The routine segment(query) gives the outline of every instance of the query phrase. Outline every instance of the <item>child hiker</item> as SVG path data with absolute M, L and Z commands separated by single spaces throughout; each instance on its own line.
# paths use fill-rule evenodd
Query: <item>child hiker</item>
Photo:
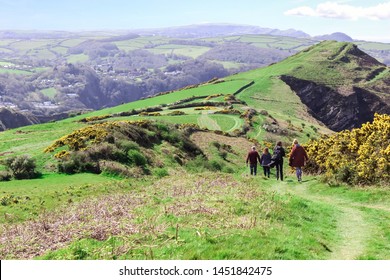
M 263 168 L 264 174 L 266 177 L 270 178 L 270 168 L 269 164 L 271 163 L 271 153 L 270 155 L 269 150 L 266 146 L 266 148 L 264 148 L 262 156 L 260 158 L 260 162 Z

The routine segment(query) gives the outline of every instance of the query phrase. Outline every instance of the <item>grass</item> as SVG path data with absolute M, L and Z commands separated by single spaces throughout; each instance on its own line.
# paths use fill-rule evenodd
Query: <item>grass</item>
M 83 62 L 87 61 L 89 59 L 88 55 L 82 54 L 78 54 L 76 55 L 71 55 L 67 57 L 67 59 L 68 63 L 72 63 Z
M 243 123 L 243 119 L 239 118 L 239 116 L 225 115 L 220 115 L 216 114 L 214 115 L 210 115 L 209 117 L 214 120 L 218 124 L 222 131 L 226 131 L 228 132 L 232 131 L 236 129 L 240 129 Z
M 238 80 L 230 80 L 222 83 L 214 84 L 202 85 L 196 88 L 186 89 L 181 90 L 171 93 L 163 95 L 159 95 L 152 98 L 148 98 L 140 100 L 119 106 L 98 111 L 85 115 L 88 116 L 94 116 L 104 114 L 109 114 L 122 112 L 127 111 L 134 109 L 146 108 L 163 104 L 168 104 L 191 97 L 196 96 L 204 96 L 221 93 L 225 94 L 231 94 L 233 93 L 250 82 L 251 81 L 245 80 Z
M 0 68 L 0 74 L 3 73 L 13 74 L 20 75 L 32 75 L 33 73 L 29 71 L 14 69 L 10 69 Z
M 73 203 L 92 196 L 94 197 L 104 193 L 111 193 L 119 189 L 110 183 L 116 180 L 102 176 L 91 174 L 79 174 L 70 176 L 62 174 L 44 174 L 41 178 L 32 180 L 15 180 L 8 182 L 0 182 L 0 196 L 2 199 L 2 205 L 0 208 L 0 216 L 4 217 L 6 223 L 14 223 L 36 218 L 39 215 L 46 211 L 50 211 L 60 206 Z
M 57 90 L 54 88 L 46 88 L 48 89 L 44 89 L 40 91 L 46 96 L 50 98 L 55 98 L 53 97 L 57 94 Z
M 28 154 L 37 160 L 38 168 L 41 169 L 48 165 L 51 165 L 52 161 L 51 155 L 43 153 L 44 149 L 50 145 L 59 138 L 83 126 L 82 124 L 68 121 L 61 122 L 58 122 L 35 125 L 20 128 L 1 132 L 2 142 L 1 140 L 0 146 L 1 156 L 14 156 Z
M 156 169 L 155 176 L 138 179 L 119 180 L 99 175 L 86 174 L 72 175 L 47 174 L 41 179 L 0 183 L 1 196 L 10 197 L 8 205 L 0 206 L 0 215 L 7 219 L 2 223 L 0 253 L 3 259 L 31 258 L 46 259 L 134 259 L 138 260 L 161 259 L 207 260 L 214 259 L 242 260 L 247 259 L 338 259 L 342 257 L 362 259 L 389 259 L 388 248 L 390 234 L 388 224 L 390 195 L 387 188 L 360 188 L 350 189 L 344 186 L 330 188 L 312 177 L 305 176 L 303 184 L 297 184 L 292 174 L 287 174 L 285 182 L 276 181 L 273 169 L 271 179 L 249 176 L 244 164 L 245 155 L 251 144 L 248 140 L 199 131 L 191 137 L 205 153 L 211 162 L 217 162 L 234 170 L 232 175 L 216 170 L 212 172 L 204 170 L 200 173 L 202 163 L 198 161 L 194 168 L 188 170 L 171 166 Z M 220 151 L 230 146 L 225 160 L 220 157 Z M 354 231 L 349 239 L 344 239 L 347 231 Z M 355 219 L 343 222 L 351 214 Z M 344 254 L 343 248 L 349 248 L 348 254 Z M 365 230 L 360 234 L 357 227 Z M 220 145 L 209 144 L 216 142 Z
M 66 248 L 52 251 L 40 257 L 44 259 L 184 259 L 192 260 L 199 259 L 315 259 L 326 258 L 327 252 L 319 242 L 324 239 L 334 238 L 333 208 L 322 205 L 261 190 L 269 181 L 261 179 L 253 180 L 249 178 L 237 180 L 230 175 L 216 174 L 197 174 L 191 175 L 181 174 L 181 180 L 174 180 L 170 177 L 166 177 L 149 186 L 134 189 L 131 195 L 132 199 L 143 197 L 143 202 L 134 208 L 129 205 L 126 211 L 130 211 L 134 218 L 126 223 L 136 230 L 133 234 L 122 235 L 99 241 L 89 238 L 82 238 L 78 241 L 71 242 Z
M 173 54 L 191 57 L 191 58 L 195 59 L 210 50 L 210 48 L 208 47 L 197 46 L 185 45 L 174 45 L 166 44 L 168 45 L 164 45 L 153 48 L 147 50 L 155 54 L 164 54 L 168 55 Z
M 13 63 L 8 62 L 4 61 L 0 61 L 0 66 L 15 66 L 15 64 Z

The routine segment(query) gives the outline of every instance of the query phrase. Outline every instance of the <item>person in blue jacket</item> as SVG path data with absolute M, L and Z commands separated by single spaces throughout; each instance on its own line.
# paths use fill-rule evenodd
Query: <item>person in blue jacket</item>
M 270 166 L 269 166 L 271 162 L 271 153 L 270 155 L 269 150 L 266 146 L 266 148 L 264 148 L 263 153 L 260 158 L 260 162 L 263 168 L 264 174 L 264 176 L 268 177 L 269 179 L 270 175 Z

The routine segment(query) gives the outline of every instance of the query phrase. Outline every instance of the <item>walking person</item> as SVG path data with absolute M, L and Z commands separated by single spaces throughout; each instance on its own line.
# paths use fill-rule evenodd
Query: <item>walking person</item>
M 260 157 L 257 151 L 255 146 L 254 145 L 248 153 L 246 161 L 247 167 L 249 162 L 250 168 L 250 174 L 252 175 L 256 175 L 257 173 L 257 162 L 261 163 L 260 162 Z
M 302 182 L 302 168 L 308 160 L 308 156 L 305 150 L 302 146 L 300 146 L 297 139 L 294 139 L 293 143 L 293 147 L 290 154 L 289 161 L 289 165 L 295 168 L 296 170 L 296 174 L 298 181 L 298 182 Z
M 274 161 L 274 163 L 276 170 L 276 177 L 278 181 L 280 177 L 281 182 L 282 180 L 283 182 L 283 157 L 285 157 L 285 151 L 283 147 L 282 146 L 282 142 L 280 141 L 278 141 L 275 147 L 273 152 L 272 161 Z
M 263 168 L 264 174 L 264 176 L 270 178 L 270 166 L 269 166 L 271 162 L 271 153 L 270 155 L 269 150 L 266 146 L 266 148 L 264 148 L 262 156 L 260 158 L 260 162 Z

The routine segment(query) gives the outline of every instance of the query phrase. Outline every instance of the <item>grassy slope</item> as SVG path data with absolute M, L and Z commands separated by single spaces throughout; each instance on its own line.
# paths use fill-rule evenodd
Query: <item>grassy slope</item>
M 19 225 L 19 232 L 13 236 L 13 240 L 6 239 L 7 249 L 0 252 L 10 252 L 4 258 L 29 258 L 43 254 L 43 259 L 390 259 L 388 243 L 390 235 L 388 224 L 390 209 L 383 207 L 390 202 L 388 192 L 380 198 L 369 201 L 355 198 L 363 194 L 380 192 L 377 190 L 349 190 L 345 188 L 330 189 L 325 187 L 314 178 L 306 177 L 303 184 L 297 185 L 289 175 L 285 183 L 280 183 L 273 179 L 265 179 L 261 177 L 251 178 L 246 175 L 232 175 L 221 173 L 209 173 L 193 174 L 180 171 L 167 177 L 145 185 L 132 181 L 130 187 L 127 182 L 122 182 L 120 187 L 107 183 L 117 193 L 90 198 L 82 203 L 67 203 L 66 209 L 60 206 L 57 211 L 46 212 L 34 222 L 26 222 Z M 56 239 L 66 228 L 67 234 L 63 242 L 59 243 Z M 41 224 L 52 229 L 42 236 Z M 103 215 L 101 223 L 97 224 L 92 218 Z M 83 195 L 82 188 L 73 188 L 73 192 Z M 112 238 L 108 238 L 106 231 L 117 232 Z M 133 201 L 128 203 L 118 205 L 117 201 Z M 13 230 L 13 226 L 5 227 L 6 232 Z M 38 245 L 42 249 L 38 252 L 33 247 Z M 112 228 L 104 228 L 107 222 Z M 61 224 L 62 219 L 69 223 Z M 96 239 L 87 237 L 96 235 Z M 321 193 L 315 192 L 319 188 Z
M 221 159 L 217 150 L 210 142 L 230 143 L 229 138 L 206 134 L 196 140 L 210 159 L 231 167 L 236 174 L 214 173 L 193 174 L 182 171 L 169 170 L 170 177 L 161 179 L 150 177 L 146 182 L 142 180 L 116 181 L 100 175 L 84 175 L 70 176 L 51 174 L 48 168 L 42 179 L 31 181 L 13 181 L 0 184 L 0 190 L 2 198 L 13 196 L 9 205 L 1 206 L 1 213 L 11 225 L 5 226 L 0 230 L 1 235 L 13 232 L 15 223 L 20 225 L 19 238 L 15 231 L 12 240 L 3 241 L 2 258 L 29 258 L 43 254 L 44 258 L 75 259 L 95 258 L 158 259 L 324 259 L 337 258 L 388 259 L 390 235 L 388 224 L 390 199 L 388 189 L 350 190 L 343 188 L 331 189 L 313 179 L 298 186 L 290 176 L 284 184 L 261 178 L 248 178 L 244 163 L 246 150 L 252 144 L 248 142 L 232 143 L 235 153 L 229 153 L 226 160 Z M 226 82 L 177 92 L 135 102 L 89 114 L 91 116 L 120 112 L 172 102 L 196 95 L 200 96 L 219 93 L 229 94 L 251 81 L 256 83 L 237 96 L 250 106 L 259 110 L 265 109 L 283 125 L 290 121 L 294 127 L 304 127 L 300 135 L 305 139 L 305 134 L 311 132 L 311 124 L 323 129 L 308 116 L 298 98 L 277 77 L 282 74 L 291 73 L 301 63 L 305 61 L 307 52 L 269 67 L 239 74 L 226 78 Z M 50 154 L 43 154 L 42 150 L 56 139 L 86 125 L 74 121 L 86 116 L 82 116 L 60 122 L 26 127 L 1 133 L 0 153 L 4 156 L 27 153 L 37 158 L 40 168 L 54 163 Z M 224 130 L 232 130 L 241 119 L 233 115 L 208 115 L 206 120 Z M 93 213 L 98 203 L 102 203 L 101 224 L 107 228 L 96 227 L 96 221 L 79 213 Z M 201 115 L 194 114 L 181 117 L 160 116 L 171 122 L 198 122 Z M 262 122 L 267 118 L 261 115 L 255 122 L 258 126 L 250 133 L 263 141 L 267 135 L 261 128 Z M 55 239 L 59 236 L 65 238 L 62 243 L 38 238 L 43 226 L 53 229 L 47 233 Z M 118 201 L 135 201 L 121 205 L 117 216 L 111 214 Z M 34 239 L 31 244 L 17 243 L 26 238 L 25 231 Z M 71 222 L 60 225 L 55 221 L 67 221 L 68 217 Z M 33 248 L 38 245 L 45 249 L 37 251 Z M 34 223 L 31 217 L 38 217 Z M 352 214 L 356 219 L 348 219 Z

